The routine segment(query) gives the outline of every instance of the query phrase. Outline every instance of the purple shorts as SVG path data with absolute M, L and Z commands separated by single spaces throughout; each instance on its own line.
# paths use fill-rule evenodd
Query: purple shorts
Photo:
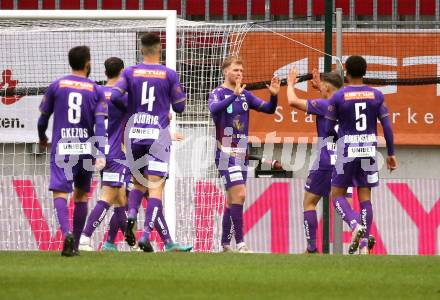
M 132 144 L 132 157 L 136 161 L 136 166 L 130 166 L 130 172 L 133 173 L 131 170 L 136 169 L 140 171 L 144 175 L 155 175 L 161 177 L 168 177 L 170 156 L 170 148 L 164 148 L 157 144 L 152 145 Z M 130 155 L 126 153 L 127 156 Z
M 89 171 L 84 169 L 83 160 L 79 160 L 76 166 L 63 168 L 58 165 L 53 161 L 51 162 L 50 167 L 50 179 L 49 190 L 54 191 L 69 193 L 73 192 L 72 183 L 73 183 L 75 187 L 80 189 L 86 192 L 90 191 L 91 182 L 93 174 L 93 171 Z
M 352 161 L 344 163 L 342 172 L 338 172 L 337 167 L 333 171 L 331 185 L 337 187 L 341 188 L 356 187 L 375 187 L 379 185 L 379 176 L 376 163 L 374 159 L 357 159 Z
M 247 161 L 237 160 L 233 157 L 229 157 L 229 161 L 222 161 L 222 163 L 217 158 L 215 162 L 226 189 L 226 190 L 233 186 L 241 184 L 245 184 L 247 179 L 247 167 L 248 163 Z
M 330 193 L 331 186 L 332 170 L 311 170 L 306 181 L 305 190 L 316 195 L 324 197 L 328 197 Z
M 110 160 L 106 161 L 106 165 L 102 172 L 101 176 L 102 180 L 102 185 L 114 187 L 119 187 L 123 186 L 126 182 L 127 176 L 129 179 L 129 168 L 119 163 L 112 159 L 108 159 Z

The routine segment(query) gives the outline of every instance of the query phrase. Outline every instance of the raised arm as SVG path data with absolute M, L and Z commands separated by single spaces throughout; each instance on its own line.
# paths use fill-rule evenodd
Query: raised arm
M 254 109 L 260 112 L 263 112 L 269 114 L 273 114 L 276 110 L 278 99 L 277 95 L 278 95 L 280 88 L 280 81 L 277 77 L 273 77 L 275 78 L 272 78 L 270 86 L 267 86 L 270 92 L 271 96 L 270 95 L 270 100 L 267 102 L 255 96 L 249 92 L 247 92 L 248 101 L 249 101 L 250 108 Z
M 215 90 L 209 94 L 209 98 L 208 103 L 209 109 L 212 114 L 216 114 L 223 111 L 235 100 L 237 96 L 235 94 L 231 95 L 225 99 L 220 101 L 220 97 L 216 92 Z
M 243 93 L 246 86 L 246 85 L 241 86 L 241 78 L 238 78 L 235 83 L 234 92 L 234 94 L 230 95 L 230 96 L 223 100 L 220 99 L 219 94 L 215 91 L 217 90 L 212 91 L 209 95 L 208 103 L 208 107 L 210 111 L 212 114 L 216 114 L 220 112 L 225 110 L 235 99 Z
M 296 67 L 292 67 L 288 75 L 288 81 L 287 94 L 288 102 L 289 106 L 303 111 L 307 112 L 307 101 L 306 99 L 302 99 L 297 96 L 295 90 L 295 85 L 297 82 L 298 71 Z
M 328 106 L 327 112 L 325 116 L 326 120 L 325 127 L 326 136 L 333 136 L 335 133 L 334 129 L 337 124 L 337 120 L 336 103 L 336 99 L 335 94 L 330 100 L 330 102 Z

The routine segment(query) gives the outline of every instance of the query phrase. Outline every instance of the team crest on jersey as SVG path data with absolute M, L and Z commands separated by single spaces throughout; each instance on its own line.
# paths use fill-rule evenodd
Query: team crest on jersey
M 311 100 L 311 105 L 316 108 L 317 106 L 317 102 L 318 101 L 314 100 L 312 102 Z
M 328 111 L 332 112 L 334 110 L 334 106 L 333 105 L 329 105 L 328 107 Z
M 233 126 L 236 130 L 241 131 L 243 128 L 244 127 L 242 121 L 241 123 L 240 117 L 238 114 L 233 121 Z
M 243 102 L 242 105 L 243 110 L 246 111 L 248 110 L 248 106 L 247 102 Z
M 108 100 L 110 100 L 112 92 L 105 92 L 105 98 Z

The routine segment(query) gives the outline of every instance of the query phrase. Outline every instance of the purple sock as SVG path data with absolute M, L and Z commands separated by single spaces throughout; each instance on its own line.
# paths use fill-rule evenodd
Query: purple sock
M 345 222 L 349 225 L 353 231 L 358 224 L 357 220 L 359 219 L 359 214 L 353 210 L 347 200 L 344 196 L 339 196 L 341 197 L 336 197 L 333 201 L 334 206 L 337 212 Z
M 59 223 L 63 236 L 71 232 L 68 216 L 68 210 L 67 203 L 66 199 L 62 198 L 56 198 L 55 197 L 54 202 L 55 213 Z
M 87 221 L 87 223 L 83 231 L 83 234 L 88 237 L 91 237 L 94 231 L 100 224 L 104 218 L 110 206 L 110 204 L 102 200 L 99 200 L 94 208 L 91 213 Z
M 155 228 L 165 245 L 173 243 L 173 241 L 169 232 L 168 226 L 162 212 L 162 209 L 160 209 L 157 216 L 155 224 Z
M 304 226 L 305 234 L 307 242 L 307 250 L 310 251 L 314 251 L 317 249 L 316 244 L 316 239 L 317 229 L 318 223 L 316 210 L 307 210 L 309 211 L 304 211 Z
M 235 232 L 235 239 L 237 244 L 242 242 L 244 241 L 243 236 L 243 205 L 237 204 L 232 204 L 230 208 L 230 213 Z
M 137 219 L 138 210 L 141 204 L 142 199 L 144 193 L 141 191 L 136 189 L 132 189 L 129 194 L 128 201 L 128 218 L 133 219 Z
M 232 226 L 231 213 L 231 209 L 225 206 L 222 222 L 222 236 L 221 243 L 223 246 L 226 245 L 230 245 L 230 244 L 232 237 Z
M 115 213 L 117 214 L 119 223 L 119 228 L 124 234 L 125 230 L 127 221 L 127 213 L 128 207 L 126 206 L 122 206 L 124 207 L 119 207 L 115 208 Z
M 145 221 L 144 226 L 143 237 L 149 240 L 150 238 L 151 232 L 153 229 L 155 225 L 154 226 L 159 211 L 159 207 L 162 206 L 162 201 L 156 198 L 149 198 L 148 201 L 147 208 L 146 206 Z
M 360 212 L 361 218 L 361 224 L 366 227 L 366 230 L 364 235 L 365 239 L 369 237 L 373 218 L 373 212 L 372 205 L 370 200 L 368 200 L 360 202 L 360 206 L 361 214 Z
M 76 249 L 78 249 L 80 237 L 84 227 L 87 218 L 88 208 L 88 202 L 75 202 L 74 204 L 73 219 L 73 225 L 74 247 Z
M 107 242 L 114 244 L 119 228 L 119 223 L 118 216 L 116 212 L 116 209 L 118 208 L 114 208 L 114 212 L 112 216 L 109 224 L 109 228 L 107 238 Z

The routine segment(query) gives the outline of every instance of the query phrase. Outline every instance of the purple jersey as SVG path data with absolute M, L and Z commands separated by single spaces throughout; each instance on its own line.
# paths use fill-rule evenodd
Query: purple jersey
M 108 126 L 107 130 L 108 136 L 108 143 L 109 147 L 108 152 L 106 150 L 106 155 L 108 160 L 117 159 L 125 159 L 125 155 L 123 149 L 123 138 L 124 130 L 126 123 L 126 112 L 116 107 L 110 100 L 111 95 L 112 91 L 112 87 L 106 86 L 99 87 L 103 92 L 107 101 L 108 107 Z M 126 104 L 127 98 L 127 93 L 124 96 L 124 101 Z
M 158 64 L 141 64 L 126 68 L 121 75 L 120 79 L 113 88 L 118 90 L 123 93 L 128 92 L 127 107 L 127 112 L 131 120 L 128 124 L 129 128 L 129 137 L 134 142 L 139 144 L 152 145 L 158 138 L 166 144 L 171 144 L 171 139 L 168 128 L 169 124 L 169 120 L 170 104 L 175 111 L 175 104 L 181 104 L 187 99 L 183 91 L 177 73 L 173 70 Z
M 217 149 L 227 153 L 235 153 L 244 156 L 246 152 L 248 139 L 249 115 L 249 109 L 253 109 L 259 111 L 264 111 L 266 106 L 273 104 L 276 108 L 276 103 L 269 103 L 262 100 L 246 90 L 239 96 L 235 96 L 233 91 L 225 87 L 219 86 L 210 93 L 209 98 L 209 105 L 210 107 L 225 100 L 230 97 L 235 97 L 235 100 L 223 110 L 213 113 L 211 108 L 211 113 L 216 129 Z
M 388 110 L 384 103 L 384 96 L 379 90 L 363 85 L 361 86 L 346 86 L 335 93 L 331 99 L 326 118 L 338 122 L 338 136 L 339 138 L 338 145 L 344 146 L 344 156 L 350 158 L 370 158 L 375 157 L 376 153 L 377 139 L 377 119 L 388 116 Z
M 41 113 L 48 115 L 54 114 L 52 138 L 52 148 L 51 155 L 53 160 L 56 154 L 61 155 L 60 159 L 64 159 L 64 155 L 88 155 L 92 154 L 92 144 L 86 141 L 94 135 L 95 116 L 100 115 L 107 115 L 107 106 L 104 95 L 95 83 L 90 79 L 73 75 L 68 75 L 54 81 L 47 90 L 40 105 L 40 109 Z
M 327 138 L 326 127 L 326 121 L 325 116 L 327 112 L 329 104 L 330 103 L 328 99 L 311 99 L 307 101 L 307 113 L 309 114 L 316 115 L 316 125 L 318 141 L 319 141 L 317 146 L 319 150 L 319 154 L 316 159 L 313 169 L 316 170 L 332 170 L 336 159 L 335 152 L 336 144 L 329 140 L 323 141 Z

